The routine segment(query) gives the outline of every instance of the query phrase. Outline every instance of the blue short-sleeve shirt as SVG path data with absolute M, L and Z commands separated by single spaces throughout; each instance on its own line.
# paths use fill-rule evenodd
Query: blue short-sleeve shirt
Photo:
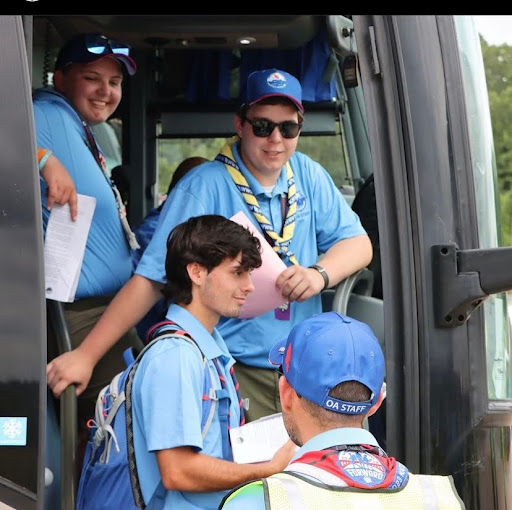
M 78 193 L 94 197 L 96 204 L 87 240 L 84 257 L 75 297 L 76 299 L 115 294 L 132 275 L 131 253 L 122 228 L 113 192 L 110 184 L 95 159 L 85 140 L 85 130 L 77 113 L 62 95 L 50 89 L 40 89 L 34 93 L 34 114 L 38 147 L 50 149 L 64 166 L 72 178 Z M 46 197 L 47 189 L 46 182 L 40 177 L 43 226 L 45 234 L 50 214 L 46 206 Z
M 206 455 L 224 459 L 221 436 L 222 430 L 217 411 L 204 439 L 201 431 L 202 399 L 205 378 L 202 357 L 197 347 L 185 339 L 163 339 L 158 341 L 144 354 L 135 374 L 132 390 L 134 443 L 137 467 L 143 496 L 147 504 L 161 480 L 156 458 L 156 451 L 184 446 L 189 446 Z M 170 305 L 167 316 L 190 334 L 204 354 L 214 377 L 212 382 L 216 390 L 222 387 L 212 359 L 218 357 L 230 397 L 230 427 L 240 426 L 240 413 L 236 391 L 228 371 L 234 363 L 220 334 L 215 330 L 210 334 L 199 321 L 186 310 L 178 305 Z M 199 493 L 167 491 L 164 508 L 185 510 L 216 509 L 226 491 Z
M 306 155 L 296 151 L 289 161 L 293 171 L 297 195 L 296 225 L 290 247 L 301 265 L 306 267 L 316 262 L 320 253 L 325 252 L 338 241 L 366 233 L 357 215 L 353 212 L 325 169 Z M 206 214 L 219 214 L 229 218 L 242 210 L 260 232 L 260 227 L 223 163 L 212 161 L 203 164 L 180 180 L 167 198 L 152 240 L 146 249 L 135 272 L 152 280 L 163 282 L 165 277 L 166 240 L 172 228 L 191 217 Z M 235 359 L 251 366 L 269 368 L 268 352 L 276 342 L 286 336 L 294 325 L 313 314 L 321 312 L 321 296 L 317 295 L 304 302 L 290 303 L 290 320 L 278 320 L 273 311 L 252 319 L 222 318 L 217 328 L 222 335 Z M 281 173 L 272 192 L 267 193 L 244 165 L 235 144 L 232 149 L 236 161 L 250 185 L 264 215 L 271 221 L 276 232 L 281 233 L 283 221 L 281 195 L 286 196 L 288 189 L 285 168 Z

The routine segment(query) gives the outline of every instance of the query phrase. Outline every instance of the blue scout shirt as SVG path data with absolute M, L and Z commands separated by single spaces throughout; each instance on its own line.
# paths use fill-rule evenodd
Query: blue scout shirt
M 132 229 L 137 238 L 140 248 L 132 251 L 132 260 L 134 269 L 136 268 L 144 251 L 152 238 L 159 219 L 160 211 L 158 208 L 152 208 L 140 223 Z
M 306 155 L 296 151 L 290 160 L 297 192 L 296 226 L 290 248 L 302 266 L 308 266 L 317 262 L 319 254 L 326 251 L 338 241 L 366 233 L 361 224 L 359 218 L 351 209 L 325 169 Z M 164 282 L 165 272 L 166 240 L 172 228 L 190 217 L 206 214 L 219 214 L 229 218 L 242 210 L 260 232 L 260 227 L 224 165 L 219 161 L 204 163 L 182 178 L 173 189 L 166 201 L 152 240 L 146 249 L 135 272 L 151 280 Z M 217 328 L 224 338 L 233 358 L 251 366 L 269 368 L 268 353 L 273 345 L 287 335 L 292 327 L 303 319 L 322 311 L 320 294 L 302 302 L 292 302 L 289 320 L 277 320 L 273 311 L 252 319 L 222 318 Z M 235 159 L 257 198 L 263 213 L 272 223 L 275 231 L 281 234 L 283 221 L 281 195 L 286 196 L 288 189 L 285 168 L 281 173 L 272 192 L 267 194 L 242 162 L 238 150 L 238 143 L 232 148 Z
M 132 275 L 131 253 L 123 231 L 113 192 L 110 185 L 95 159 L 86 142 L 85 131 L 78 114 L 64 97 L 51 89 L 39 89 L 34 94 L 34 113 L 38 148 L 51 149 L 67 170 L 72 178 L 78 193 L 96 198 L 96 205 L 88 237 L 75 299 L 114 294 L 121 288 Z M 45 234 L 50 213 L 46 207 L 47 187 L 44 178 L 40 177 L 43 224 Z
M 320 434 L 314 437 L 304 444 L 296 453 L 292 459 L 291 462 L 305 454 L 306 452 L 319 451 L 339 445 L 354 444 L 364 444 L 374 446 L 379 446 L 373 435 L 368 430 L 357 428 L 338 428 Z M 240 489 L 233 498 L 228 500 L 223 507 L 223 510 L 265 510 L 264 493 L 262 482 L 260 481 L 246 486 Z
M 135 375 L 132 391 L 134 444 L 138 474 L 144 499 L 148 502 L 161 479 L 156 458 L 156 451 L 183 446 L 190 446 L 204 454 L 223 459 L 220 421 L 216 411 L 206 437 L 202 439 L 201 423 L 202 415 L 202 398 L 204 386 L 204 369 L 200 351 L 190 342 L 183 339 L 161 339 L 143 357 Z M 228 370 L 234 363 L 221 336 L 215 329 L 211 335 L 198 320 L 185 309 L 177 305 L 170 305 L 167 316 L 192 336 L 206 357 L 214 375 L 213 387 L 221 389 L 221 384 L 211 358 L 219 357 L 222 372 L 227 382 L 230 397 L 230 426 L 235 427 L 240 425 L 240 413 L 236 391 Z M 226 491 L 198 493 L 167 491 L 164 509 L 197 510 L 217 509 Z

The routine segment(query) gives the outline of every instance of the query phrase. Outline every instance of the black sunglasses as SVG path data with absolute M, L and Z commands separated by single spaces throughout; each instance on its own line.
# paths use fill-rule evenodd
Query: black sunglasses
M 98 55 L 114 53 L 117 54 L 129 55 L 130 50 L 130 46 L 124 42 L 113 40 L 101 35 L 91 34 L 87 34 L 85 40 L 87 50 L 91 53 Z
M 299 134 L 303 124 L 290 121 L 286 121 L 279 123 L 274 123 L 267 119 L 255 119 L 253 120 L 246 117 L 245 120 L 251 124 L 253 133 L 256 137 L 269 137 L 276 127 L 278 127 L 280 132 L 283 137 L 289 139 L 296 138 Z
M 282 365 L 278 365 L 280 366 L 277 368 L 278 377 L 281 378 L 279 377 L 283 376 L 283 369 Z

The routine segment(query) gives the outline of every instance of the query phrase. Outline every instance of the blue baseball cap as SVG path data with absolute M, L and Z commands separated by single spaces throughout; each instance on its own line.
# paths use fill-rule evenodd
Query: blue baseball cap
M 121 41 L 110 39 L 100 34 L 89 33 L 85 34 L 78 34 L 70 38 L 60 50 L 55 63 L 55 71 L 62 69 L 68 65 L 74 63 L 89 63 L 108 56 L 117 60 L 129 75 L 134 75 L 137 68 L 135 61 L 129 55 L 130 49 L 129 45 Z
M 295 325 L 286 339 L 280 341 L 269 352 L 269 361 L 274 365 L 282 365 L 282 371 L 288 382 L 299 395 L 328 410 L 344 414 L 366 414 L 377 402 L 384 382 L 385 368 L 384 356 L 378 340 L 368 325 L 349 317 L 333 312 L 327 312 L 314 315 Z M 356 381 L 368 387 L 372 393 L 370 400 L 363 402 L 347 402 L 328 396 L 331 389 L 344 381 Z
M 255 71 L 249 74 L 247 81 L 246 97 L 245 104 L 252 105 L 268 97 L 281 96 L 286 98 L 292 101 L 300 112 L 304 114 L 304 108 L 302 104 L 302 90 L 300 82 L 292 75 L 286 72 L 274 68 L 265 70 Z

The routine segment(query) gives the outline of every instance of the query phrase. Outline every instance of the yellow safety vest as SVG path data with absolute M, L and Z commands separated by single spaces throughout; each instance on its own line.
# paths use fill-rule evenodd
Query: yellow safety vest
M 336 509 L 351 510 L 464 510 L 465 506 L 457 493 L 451 476 L 429 475 L 417 475 L 409 474 L 407 484 L 397 489 L 381 489 L 371 490 L 329 485 L 306 479 L 303 475 L 297 473 L 283 472 L 261 480 L 267 497 L 266 510 L 332 510 Z

